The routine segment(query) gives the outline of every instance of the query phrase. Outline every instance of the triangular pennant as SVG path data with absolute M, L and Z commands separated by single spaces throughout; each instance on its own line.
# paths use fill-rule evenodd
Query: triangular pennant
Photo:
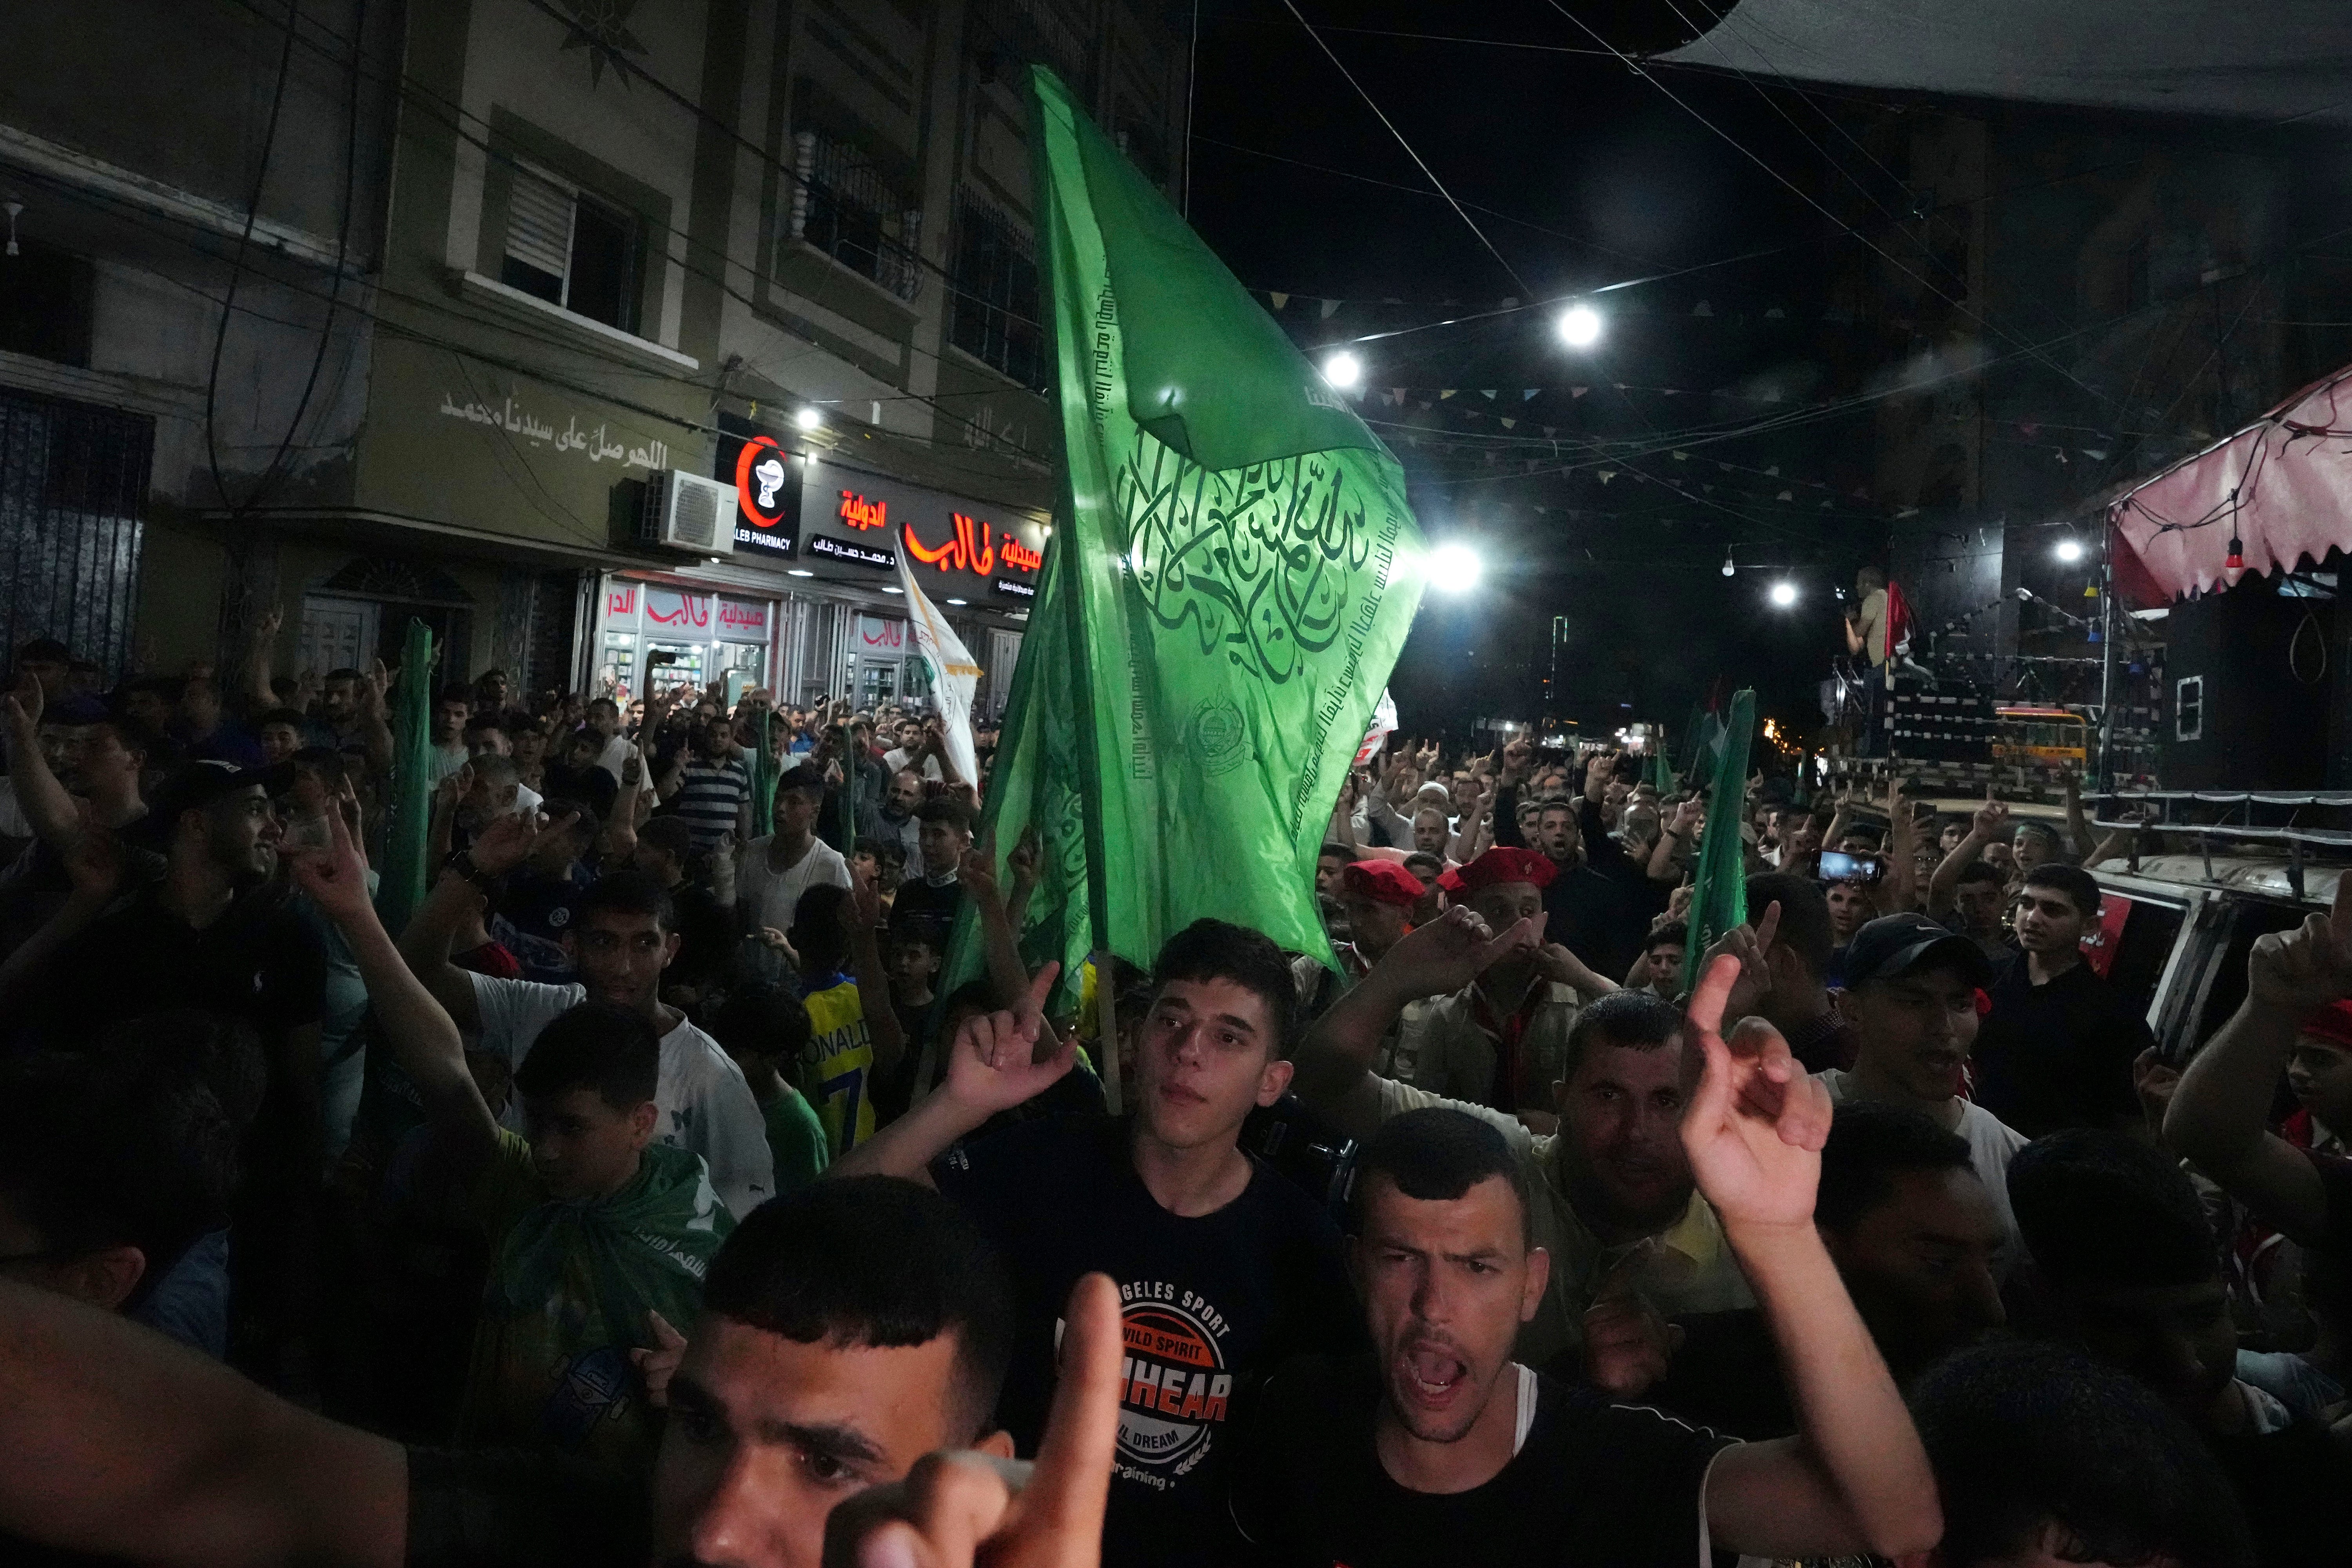
M 1506 429 L 1511 429 L 1516 427 L 1517 420 L 1510 417 L 1500 417 L 1499 422 Z
M 1525 388 L 1522 393 L 1522 402 L 1531 400 L 1539 394 L 1540 388 Z
M 1783 489 L 1777 493 L 1775 500 L 1782 501 L 1793 501 L 1793 491 L 1790 489 Z
M 1589 392 L 1590 387 L 1579 385 L 1570 387 L 1572 399 L 1580 399 Z
M 1678 461 L 1688 461 L 1689 454 L 1685 451 L 1677 449 L 1671 452 L 1673 459 Z
M 1272 302 L 1274 310 L 1278 312 L 1285 309 L 1290 297 L 1288 293 L 1281 291 L 1269 291 L 1269 298 Z
M 1712 317 L 1714 313 L 1708 301 L 1702 300 L 1695 308 L 1692 313 L 1694 317 Z
M 1615 471 L 1606 469 L 1597 470 L 1596 477 L 1603 486 L 1608 485 L 1616 476 Z
M 1496 389 L 1480 389 L 1480 395 L 1491 402 L 1496 395 Z
M 1447 388 L 1439 391 L 1439 397 L 1441 401 L 1453 398 L 1456 394 L 1457 389 Z
M 1548 438 L 1556 436 L 1558 426 L 1542 426 L 1545 435 Z
M 1328 320 L 1344 301 L 1335 299 L 1324 299 L 1319 301 L 1320 319 Z

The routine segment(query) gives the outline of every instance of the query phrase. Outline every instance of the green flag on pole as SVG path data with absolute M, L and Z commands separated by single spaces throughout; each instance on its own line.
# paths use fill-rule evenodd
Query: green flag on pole
M 1147 967 L 1168 935 L 1205 916 L 1255 927 L 1286 948 L 1329 957 L 1312 889 L 1315 860 L 1336 798 L 1422 594 L 1422 542 L 1394 458 L 1169 205 L 1077 108 L 1061 80 L 1041 67 L 1031 73 L 1038 245 L 1054 345 L 1066 459 L 1063 501 L 1017 669 L 985 821 L 1001 861 L 1025 828 L 1039 834 L 1043 879 L 1024 918 L 1024 950 L 1033 963 L 1060 957 L 1070 978 L 1088 952 L 1104 950 Z M 950 983 L 979 965 L 960 952 Z
M 396 691 L 387 719 L 393 738 L 393 765 L 383 859 L 376 901 L 379 913 L 388 931 L 400 931 L 425 896 L 430 869 L 425 864 L 434 781 L 431 729 L 434 647 L 431 630 L 421 619 L 408 621 Z
M 1675 787 L 1675 774 L 1669 762 L 1664 738 L 1660 736 L 1652 746 L 1652 784 L 1661 795 L 1672 793 Z
M 1711 785 L 1688 921 L 1684 980 L 1685 989 L 1696 984 L 1698 963 L 1706 946 L 1747 919 L 1743 836 L 1747 769 L 1755 720 L 1755 696 L 1751 688 L 1737 692 L 1712 764 Z

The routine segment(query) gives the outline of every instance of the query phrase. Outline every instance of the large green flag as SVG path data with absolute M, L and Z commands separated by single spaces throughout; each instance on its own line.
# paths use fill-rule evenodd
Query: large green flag
M 1710 792 L 1688 921 L 1684 979 L 1685 987 L 1695 984 L 1700 958 L 1708 944 L 1746 920 L 1746 868 L 1742 829 L 1746 816 L 1745 794 L 1748 763 L 1755 723 L 1755 698 L 1752 689 L 1743 689 L 1735 695 L 1713 763 Z
M 387 719 L 394 743 L 384 857 L 376 900 L 377 910 L 388 930 L 400 931 L 424 897 L 433 869 L 426 866 L 431 804 L 434 787 L 431 730 L 434 650 L 432 633 L 424 621 L 411 617 L 406 629 L 398 683 Z
M 1039 239 L 1066 448 L 1066 490 L 1019 664 L 988 799 L 987 826 L 1001 861 L 1025 828 L 1043 841 L 1043 879 L 1025 913 L 1022 944 L 1032 963 L 1060 957 L 1072 976 L 1087 952 L 1105 950 L 1148 967 L 1164 939 L 1198 918 L 1217 917 L 1258 929 L 1286 949 L 1330 956 L 1313 896 L 1313 866 L 1339 790 L 1419 604 L 1423 550 L 1395 459 L 1150 184 L 1122 158 L 1048 70 L 1032 72 L 1032 146 Z

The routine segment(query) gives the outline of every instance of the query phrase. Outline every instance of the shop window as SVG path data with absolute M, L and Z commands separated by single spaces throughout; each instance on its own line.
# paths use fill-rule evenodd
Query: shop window
M 586 318 L 634 332 L 641 259 L 641 223 L 635 215 L 520 162 L 512 168 L 500 281 Z
M 93 321 L 94 270 L 89 258 L 50 247 L 29 239 L 20 239 L 15 255 L 0 255 L 0 349 L 84 369 L 89 365 Z
M 794 133 L 794 180 L 784 243 L 807 245 L 906 300 L 915 298 L 919 285 L 918 252 L 921 214 L 870 156 L 854 143 L 813 129 L 803 129 Z
M 953 296 L 950 321 L 950 341 L 958 348 L 989 364 L 1026 387 L 1043 388 L 1045 374 L 1037 272 L 1030 239 L 1008 216 L 982 199 L 966 192 L 958 203 L 952 249 Z

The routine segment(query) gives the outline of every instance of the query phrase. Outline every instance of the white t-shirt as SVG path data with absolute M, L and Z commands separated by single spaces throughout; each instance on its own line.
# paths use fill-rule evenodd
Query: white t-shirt
M 606 742 L 594 764 L 608 773 L 617 784 L 623 782 L 623 766 L 633 752 L 633 744 L 626 736 L 616 734 Z
M 1961 1119 L 1954 1130 L 1969 1147 L 1971 1163 L 1991 1198 L 2009 1239 L 1995 1259 L 1996 1278 L 2004 1279 L 2023 1251 L 2006 1185 L 2006 1168 L 2011 1157 L 2030 1141 L 1974 1101 L 1961 1100 Z M 1844 1104 L 1856 1098 L 1850 1086 L 1850 1073 L 1832 1068 L 1815 1075 L 1828 1089 L 1834 1104 Z
M 740 1068 L 708 1035 L 684 1018 L 660 1040 L 660 1063 L 655 1100 L 658 1113 L 657 1142 L 701 1155 L 715 1191 L 739 1220 L 774 1193 L 773 1167 L 762 1114 Z M 511 1068 L 520 1066 L 548 1023 L 586 999 L 586 989 L 579 984 L 555 985 L 470 973 L 481 1028 L 476 1047 L 501 1057 Z M 519 1096 L 509 1098 L 504 1122 L 516 1131 L 523 1131 Z
M 810 848 L 797 862 L 780 872 L 772 868 L 769 858 L 772 836 L 753 839 L 739 855 L 735 897 L 739 907 L 750 910 L 757 925 L 788 931 L 799 900 L 808 888 L 824 883 L 847 889 L 852 882 L 844 856 L 822 840 L 812 837 Z
M 909 766 L 911 754 L 906 748 L 900 748 L 887 752 L 884 759 L 885 765 L 894 773 Z M 943 782 L 944 774 L 938 758 L 934 755 L 925 755 L 920 773 L 927 781 Z

